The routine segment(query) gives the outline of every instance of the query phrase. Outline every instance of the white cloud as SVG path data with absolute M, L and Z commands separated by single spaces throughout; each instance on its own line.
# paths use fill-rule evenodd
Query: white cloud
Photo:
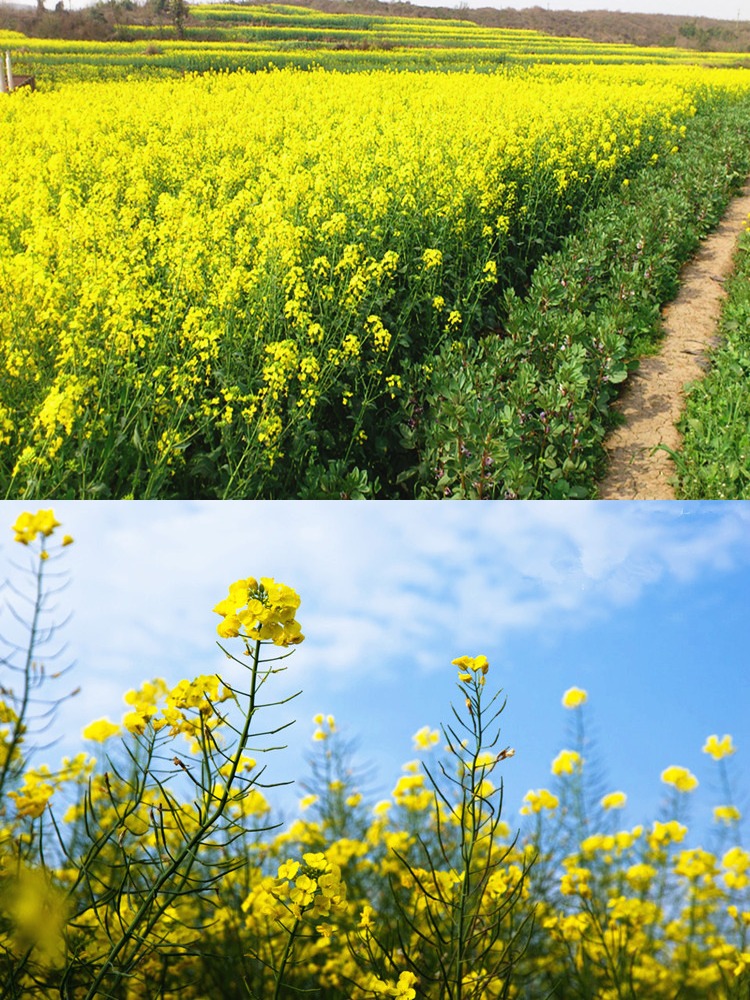
M 517 805 L 525 789 L 543 782 L 556 747 L 560 694 L 571 682 L 591 686 L 593 703 L 599 669 L 597 712 L 603 713 L 610 733 L 623 730 L 635 714 L 645 722 L 644 761 L 660 756 L 663 745 L 682 747 L 693 702 L 684 702 L 678 728 L 664 731 L 660 698 L 643 701 L 642 690 L 668 684 L 676 663 L 652 639 L 624 677 L 620 650 L 591 649 L 586 627 L 624 617 L 632 628 L 632 649 L 638 649 L 641 603 L 631 611 L 623 606 L 664 591 L 680 600 L 681 586 L 698 580 L 706 586 L 685 588 L 687 615 L 727 593 L 721 577 L 750 563 L 750 505 L 726 503 L 199 503 L 54 503 L 59 518 L 77 541 L 63 554 L 73 582 L 60 601 L 60 614 L 72 607 L 75 616 L 65 632 L 78 665 L 68 680 L 83 692 L 65 706 L 55 729 L 63 738 L 45 758 L 53 765 L 61 753 L 79 752 L 81 727 L 97 717 L 121 718 L 124 691 L 158 674 L 173 682 L 185 676 L 228 669 L 215 643 L 217 616 L 210 611 L 234 578 L 269 574 L 297 588 L 302 596 L 300 619 L 309 640 L 293 651 L 288 672 L 275 679 L 267 697 L 281 699 L 302 688 L 300 700 L 262 715 L 263 726 L 297 718 L 297 725 L 270 741 L 290 744 L 287 752 L 267 758 L 273 777 L 300 778 L 316 711 L 333 712 L 344 730 L 362 739 L 365 758 L 375 762 L 386 785 L 411 753 L 410 734 L 424 724 L 437 725 L 456 695 L 452 656 L 485 652 L 493 665 L 493 678 L 511 697 L 506 737 L 519 751 L 508 770 L 508 801 Z M 6 529 L 22 509 L 53 504 L 0 503 L 0 579 L 13 574 L 8 561 L 27 555 Z M 741 739 L 743 725 L 706 715 L 706 732 L 725 724 Z M 622 767 L 632 766 L 630 751 L 617 739 L 607 745 L 610 758 L 626 754 Z M 583 678 L 571 649 L 583 654 Z M 708 698 L 695 694 L 696 713 Z M 0 615 L 0 634 L 9 616 Z
M 363 675 L 388 675 L 396 662 L 424 672 L 434 663 L 428 649 L 441 648 L 456 656 L 474 641 L 484 649 L 502 647 L 503 636 L 519 629 L 565 630 L 633 600 L 662 579 L 689 580 L 699 573 L 724 570 L 748 559 L 748 512 L 742 504 L 534 503 L 309 503 L 293 502 L 87 503 L 56 503 L 57 515 L 77 541 L 66 553 L 73 577 L 69 598 L 76 615 L 68 630 L 86 686 L 86 708 L 117 711 L 121 692 L 143 679 L 164 673 L 170 678 L 216 670 L 215 625 L 218 620 L 211 610 L 233 580 L 246 575 L 271 575 L 297 588 L 303 597 L 300 620 L 309 639 L 295 660 L 295 676 L 304 684 L 326 674 L 341 688 Z M 26 505 L 7 501 L 0 506 L 0 532 Z M 116 691 L 119 699 L 113 709 L 108 699 Z

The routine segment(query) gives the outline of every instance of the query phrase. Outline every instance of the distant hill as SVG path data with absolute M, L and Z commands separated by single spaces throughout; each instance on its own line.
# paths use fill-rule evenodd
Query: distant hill
M 426 7 L 407 2 L 382 2 L 378 0 L 295 0 L 295 5 L 329 13 L 380 15 L 394 17 L 462 20 L 493 28 L 532 29 L 552 36 L 585 38 L 600 43 L 631 44 L 641 46 L 677 47 L 707 52 L 750 52 L 750 22 L 672 15 L 627 13 L 596 10 L 583 12 L 547 10 L 539 6 L 518 10 L 508 8 Z M 32 36 L 105 39 L 118 37 L 117 26 L 140 24 L 149 25 L 168 24 L 170 7 L 185 0 L 147 0 L 143 5 L 127 0 L 108 0 L 79 10 L 67 11 L 67 0 L 36 0 L 35 7 L 6 1 L 0 7 L 0 27 L 18 30 Z M 198 11 L 188 19 L 195 39 L 202 26 Z M 268 0 L 251 0 L 241 5 L 248 7 L 265 4 Z
M 687 48 L 705 51 L 750 51 L 750 21 L 725 20 L 674 15 L 627 13 L 596 10 L 582 12 L 570 11 L 551 11 L 539 6 L 519 10 L 508 8 L 425 7 L 406 2 L 381 2 L 377 0 L 295 0 L 296 5 L 327 12 L 384 14 L 389 16 L 428 17 L 443 19 L 462 19 L 486 26 L 500 28 L 530 29 L 561 37 L 583 37 L 597 42 Z

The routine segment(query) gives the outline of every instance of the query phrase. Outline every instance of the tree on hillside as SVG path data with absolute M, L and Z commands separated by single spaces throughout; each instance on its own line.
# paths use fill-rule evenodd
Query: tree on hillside
M 186 0 L 148 0 L 147 6 L 148 10 L 158 17 L 165 17 L 170 19 L 174 25 L 176 34 L 180 38 L 184 37 L 184 25 L 185 21 L 189 15 L 189 7 Z
M 189 7 L 185 0 L 168 0 L 167 8 L 172 20 L 178 38 L 184 38 L 184 23 L 189 15 Z

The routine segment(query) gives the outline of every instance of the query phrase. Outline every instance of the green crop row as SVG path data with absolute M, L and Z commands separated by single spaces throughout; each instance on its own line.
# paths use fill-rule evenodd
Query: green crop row
M 719 344 L 710 354 L 710 370 L 705 377 L 690 387 L 686 408 L 680 427 L 684 435 L 683 446 L 675 457 L 678 473 L 678 496 L 694 499 L 750 499 L 750 356 L 750 232 L 745 231 L 741 238 L 736 260 L 736 270 L 726 284 L 728 296 L 723 306 L 719 329 Z
M 421 497 L 519 498 L 594 497 L 604 466 L 603 439 L 612 422 L 609 406 L 641 354 L 657 347 L 660 333 L 660 306 L 675 294 L 680 267 L 695 249 L 701 237 L 718 221 L 728 200 L 750 171 L 750 99 L 709 102 L 700 110 L 679 152 L 656 170 L 641 172 L 582 218 L 580 226 L 555 253 L 541 261 L 526 293 L 507 292 L 497 331 L 476 340 L 449 344 L 416 372 L 407 394 L 411 407 L 404 412 L 403 441 L 419 458 L 401 478 Z M 747 422 L 734 418 L 735 438 L 726 434 L 727 409 L 715 413 L 709 432 L 719 447 L 709 486 L 696 494 L 696 480 L 683 479 L 684 496 L 716 496 L 717 481 L 733 474 L 747 483 Z M 718 383 L 730 409 L 746 398 L 742 362 L 732 339 Z M 687 423 L 695 442 L 689 462 L 693 471 L 704 464 L 705 418 L 696 414 L 697 400 L 710 390 L 695 388 Z M 742 330 L 741 310 L 748 308 L 747 292 L 739 279 L 737 305 L 728 314 L 737 331 Z
M 486 28 L 459 21 L 317 13 L 302 8 L 275 6 L 243 7 L 237 5 L 195 6 L 177 38 L 174 24 L 118 26 L 118 41 L 100 42 L 29 38 L 14 32 L 0 32 L 0 43 L 11 49 L 18 73 L 35 75 L 42 90 L 69 80 L 121 79 L 128 75 L 160 76 L 223 70 L 261 70 L 271 65 L 351 71 L 381 69 L 484 71 L 510 63 L 590 63 L 599 64 L 652 63 L 694 63 L 704 61 L 706 55 L 676 48 L 638 48 L 621 44 L 602 44 L 579 38 L 558 38 L 527 30 Z M 747 61 L 747 55 L 723 53 L 710 55 L 713 65 L 737 65 Z
M 749 104 L 743 74 L 671 68 L 557 67 L 498 74 L 222 74 L 171 81 L 79 85 L 5 102 L 3 127 L 17 155 L 2 175 L 0 280 L 11 308 L 1 317 L 0 482 L 5 495 L 286 497 L 368 492 L 388 497 L 443 494 L 480 495 L 572 495 L 588 482 L 601 413 L 645 323 L 636 303 L 652 313 L 664 292 L 662 272 L 690 252 L 713 188 L 724 198 L 731 183 L 715 168 L 726 142 L 746 158 Z M 599 270 L 573 263 L 558 277 L 554 261 L 538 262 L 584 225 L 584 235 L 571 252 Z M 472 432 L 454 427 L 450 401 L 458 390 L 469 391 L 478 422 Z M 459 460 L 482 457 L 481 478 L 450 468 L 457 447 Z M 648 237 L 644 253 L 630 245 L 641 227 Z M 613 287 L 612 259 L 629 272 Z M 588 215 L 605 198 L 607 217 Z M 38 167 L 32 180 L 23 165 L 33 159 Z M 470 381 L 463 389 L 453 382 L 463 371 Z

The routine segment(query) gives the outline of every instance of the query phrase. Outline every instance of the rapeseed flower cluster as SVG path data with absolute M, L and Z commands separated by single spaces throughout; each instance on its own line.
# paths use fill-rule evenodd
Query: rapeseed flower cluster
M 284 584 L 278 584 L 271 578 L 249 578 L 232 583 L 227 598 L 215 606 L 214 611 L 222 616 L 222 621 L 217 627 L 218 634 L 224 638 L 240 636 L 260 641 L 266 641 L 284 647 L 301 643 L 304 639 L 300 626 L 294 616 L 300 604 L 299 594 Z
M 0 125 L 13 154 L 0 180 L 0 281 L 13 308 L 0 317 L 0 479 L 4 494 L 99 496 L 286 496 L 317 489 L 320 470 L 342 458 L 364 470 L 388 445 L 383 409 L 395 405 L 409 376 L 447 340 L 477 337 L 510 277 L 506 263 L 531 234 L 550 234 L 629 174 L 653 168 L 679 144 L 701 100 L 730 95 L 743 84 L 733 72 L 686 67 L 531 66 L 520 74 L 334 73 L 284 70 L 72 85 L 0 105 Z
M 661 775 L 661 780 L 666 784 L 674 786 L 679 792 L 691 792 L 698 786 L 698 779 L 686 768 L 677 766 L 670 766 L 663 771 Z
M 418 865 L 418 845 L 436 836 L 439 808 L 434 795 L 425 794 L 424 778 L 413 761 L 394 790 L 390 810 L 371 811 L 348 783 L 335 791 L 351 799 L 342 827 L 335 830 L 324 820 L 302 818 L 246 847 L 250 866 L 225 878 L 221 904 L 211 903 L 212 921 L 200 940 L 204 958 L 193 957 L 189 977 L 184 962 L 173 960 L 166 981 L 196 1000 L 207 987 L 211 953 L 220 950 L 224 972 L 243 964 L 260 994 L 270 996 L 285 941 L 294 930 L 294 946 L 283 968 L 286 987 L 326 989 L 331 996 L 345 998 L 437 996 L 415 972 L 398 967 L 406 958 L 420 962 L 419 938 L 434 917 L 424 901 L 455 898 L 463 883 L 455 869 L 433 870 Z M 537 919 L 515 971 L 509 996 L 542 998 L 551 980 L 575 983 L 584 975 L 596 984 L 597 996 L 615 996 L 627 980 L 637 984 L 638 994 L 668 1000 L 677 974 L 689 987 L 719 998 L 731 998 L 750 970 L 744 941 L 750 922 L 749 881 L 750 853 L 736 846 L 720 854 L 698 847 L 682 847 L 688 828 L 670 820 L 609 833 L 587 834 L 572 853 L 559 858 L 557 889 L 546 875 L 544 833 L 528 833 L 513 847 L 513 832 L 506 827 L 495 848 L 506 858 L 488 881 L 488 900 L 516 899 L 505 933 L 533 909 Z M 172 948 L 189 945 L 188 927 L 205 913 L 200 897 L 187 895 L 172 906 L 168 922 Z M 61 909 L 58 925 L 36 943 L 39 964 L 51 971 L 64 960 L 63 939 L 70 911 Z M 152 823 L 159 797 L 147 797 L 145 808 L 126 822 L 122 844 L 157 844 Z M 543 788 L 527 795 L 522 813 L 544 814 L 544 823 L 552 822 L 560 801 Z M 498 994 L 479 968 L 466 971 L 462 986 L 471 996 L 493 1000 Z M 413 930 L 392 909 L 384 890 L 390 878 L 413 907 Z M 312 741 L 321 753 L 340 736 L 322 713 L 316 727 L 326 729 L 326 739 Z M 42 813 L 21 808 L 12 824 L 38 822 Z M 433 730 L 426 726 L 418 732 L 420 749 L 434 749 Z M 2 893 L 0 903 L 21 935 L 24 927 Z M 167 847 L 180 828 L 163 821 Z M 391 950 L 393 934 L 400 935 L 406 951 Z M 70 812 L 67 823 L 82 824 L 84 813 Z M 98 778 L 100 802 L 108 800 L 106 784 Z M 562 782 L 577 777 L 564 769 L 555 777 Z M 322 786 L 316 796 L 322 800 L 334 793 Z M 55 874 L 52 885 L 65 884 L 62 872 Z M 537 862 L 526 872 L 527 858 L 533 855 Z M 153 967 L 147 958 L 139 976 Z M 619 806 L 624 793 L 611 793 Z M 408 816 L 408 828 L 398 825 Z
M 501 776 L 514 751 L 498 749 L 496 696 L 488 696 L 489 661 L 477 654 L 453 659 L 462 703 L 448 725 L 422 726 L 412 738 L 421 759 L 408 761 L 388 798 L 375 805 L 334 716 L 321 712 L 313 718 L 310 777 L 297 814 L 275 824 L 258 752 L 247 743 L 253 712 L 238 723 L 236 708 L 243 695 L 212 674 L 200 674 L 171 685 L 156 678 L 125 694 L 122 722 L 99 719 L 84 728 L 83 739 L 107 746 L 101 762 L 83 753 L 55 768 L 40 766 L 21 766 L 0 800 L 0 961 L 26 997 L 44 999 L 75 973 L 93 999 L 120 967 L 127 970 L 128 995 L 195 1000 L 216 994 L 280 997 L 291 991 L 323 991 L 334 1000 L 441 998 L 449 986 L 470 1000 L 540 999 L 556 989 L 577 997 L 585 983 L 588 996 L 672 999 L 676 993 L 736 1000 L 750 984 L 750 853 L 739 841 L 740 814 L 724 788 L 725 804 L 715 808 L 715 844 L 692 844 L 688 823 L 668 812 L 652 822 L 619 823 L 627 793 L 598 791 L 584 729 L 589 694 L 570 687 L 562 704 L 573 711 L 573 736 L 551 762 L 552 786 L 529 791 L 522 801 L 520 829 L 501 818 Z M 236 581 L 218 607 L 220 637 L 284 647 L 302 640 L 295 616 L 301 599 L 290 587 L 265 577 Z M 684 767 L 669 766 L 661 777 L 677 793 L 667 807 L 680 806 L 704 785 Z M 725 771 L 737 749 L 728 735 L 706 738 L 707 765 Z M 51 511 L 17 522 L 16 533 L 58 529 Z M 16 715 L 0 702 L 0 735 L 15 733 Z
M 310 918 L 321 919 L 329 919 L 346 911 L 346 886 L 342 883 L 340 866 L 332 863 L 322 852 L 304 852 L 302 862 L 294 860 L 285 861 L 279 868 L 278 873 L 279 884 L 276 890 L 277 897 L 285 902 L 287 908 L 294 917 L 299 918 L 304 914 Z

